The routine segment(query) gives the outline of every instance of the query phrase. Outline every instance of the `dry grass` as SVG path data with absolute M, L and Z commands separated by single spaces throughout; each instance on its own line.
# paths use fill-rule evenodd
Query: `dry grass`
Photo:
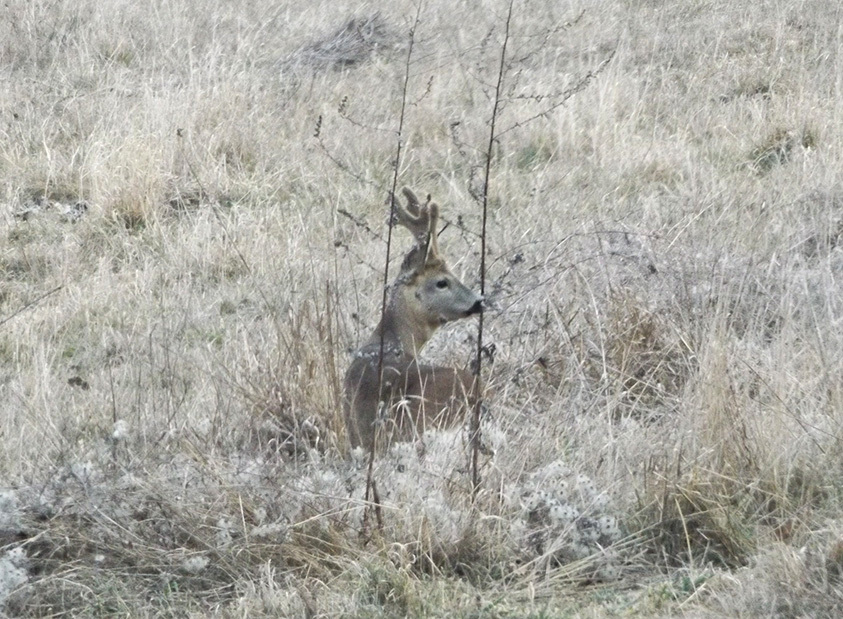
M 484 342 L 495 345 L 480 494 L 473 503 L 464 432 L 429 434 L 422 445 L 399 445 L 375 464 L 384 525 L 364 516 L 364 464 L 348 450 L 340 413 L 340 379 L 352 350 L 377 323 L 385 218 L 407 41 L 416 7 L 400 3 L 379 12 L 335 3 L 121 2 L 11 0 L 0 25 L 0 434 L 0 612 L 16 616 L 606 616 L 836 616 L 840 609 L 843 370 L 843 253 L 843 51 L 836 3 L 625 1 L 516 3 L 490 194 L 488 281 L 499 309 L 487 314 Z M 435 195 L 449 224 L 440 238 L 443 250 L 469 285 L 477 282 L 480 181 L 505 5 L 474 6 L 436 2 L 423 6 L 412 58 L 405 148 L 398 181 Z M 437 334 L 425 354 L 440 361 L 468 363 L 475 333 L 468 322 Z M 615 52 L 598 76 L 581 80 Z

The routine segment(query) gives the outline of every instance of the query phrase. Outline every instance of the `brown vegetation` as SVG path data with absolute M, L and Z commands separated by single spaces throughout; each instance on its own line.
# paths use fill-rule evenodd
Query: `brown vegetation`
M 391 186 L 404 77 L 409 76 L 399 184 L 425 188 L 444 205 L 440 230 L 455 276 L 476 290 L 483 170 L 507 4 L 425 3 L 418 18 L 410 62 L 406 62 L 416 5 L 398 2 L 376 14 L 335 2 L 150 2 L 11 0 L 0 9 L 0 570 L 0 612 L 15 616 L 605 616 L 837 616 L 841 606 L 843 343 L 841 317 L 843 120 L 841 10 L 836 3 L 611 0 L 515 3 L 492 159 L 488 208 L 486 290 L 495 307 L 485 314 L 483 380 L 494 390 L 484 417 L 479 489 L 472 488 L 466 429 L 425 432 L 416 443 L 396 443 L 373 464 L 384 525 L 365 522 L 366 469 L 350 447 L 342 416 L 342 373 L 377 325 L 386 235 L 384 202 Z M 424 363 L 464 368 L 478 340 L 472 320 L 439 328 L 421 354 Z

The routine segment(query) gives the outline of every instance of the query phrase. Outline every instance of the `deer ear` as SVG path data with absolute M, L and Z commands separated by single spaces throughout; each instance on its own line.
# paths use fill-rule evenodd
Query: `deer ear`
M 428 261 L 425 251 L 425 247 L 420 245 L 415 245 L 406 255 L 403 260 L 401 268 L 401 276 L 408 276 L 420 273 L 423 271 L 425 266 Z

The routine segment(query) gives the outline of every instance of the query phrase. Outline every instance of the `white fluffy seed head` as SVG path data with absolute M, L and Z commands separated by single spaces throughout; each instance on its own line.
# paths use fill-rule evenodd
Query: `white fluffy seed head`
M 597 520 L 598 529 L 601 535 L 606 537 L 613 541 L 615 541 L 620 538 L 621 534 L 616 518 L 609 516 L 603 516 Z
M 208 558 L 203 555 L 195 555 L 184 560 L 182 564 L 182 569 L 189 574 L 199 574 L 207 568 L 210 562 Z
M 553 524 L 569 524 L 577 518 L 579 514 L 576 508 L 569 504 L 562 503 L 558 503 L 549 510 L 549 516 Z
M 111 437 L 115 442 L 118 442 L 124 440 L 128 437 L 129 433 L 129 426 L 126 421 L 121 419 L 116 421 L 113 425 Z
M 532 491 L 524 494 L 521 498 L 521 505 L 523 510 L 528 513 L 537 510 L 543 504 L 543 500 L 539 492 Z

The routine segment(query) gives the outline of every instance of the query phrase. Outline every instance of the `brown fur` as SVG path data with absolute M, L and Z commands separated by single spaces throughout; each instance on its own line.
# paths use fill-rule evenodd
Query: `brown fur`
M 395 203 L 398 221 L 413 233 L 417 243 L 404 259 L 401 272 L 392 287 L 392 294 L 381 322 L 365 345 L 357 351 L 344 379 L 344 410 L 350 445 L 371 449 L 394 440 L 406 440 L 420 435 L 427 429 L 453 426 L 461 421 L 474 402 L 474 377 L 465 370 L 427 365 L 418 362 L 418 353 L 441 324 L 477 313 L 482 310 L 482 298 L 463 285 L 448 269 L 438 252 L 436 233 L 438 206 L 432 203 L 420 205 L 414 193 L 405 187 L 403 191 L 408 203 L 406 209 Z M 382 336 L 383 340 L 383 379 L 377 380 Z

